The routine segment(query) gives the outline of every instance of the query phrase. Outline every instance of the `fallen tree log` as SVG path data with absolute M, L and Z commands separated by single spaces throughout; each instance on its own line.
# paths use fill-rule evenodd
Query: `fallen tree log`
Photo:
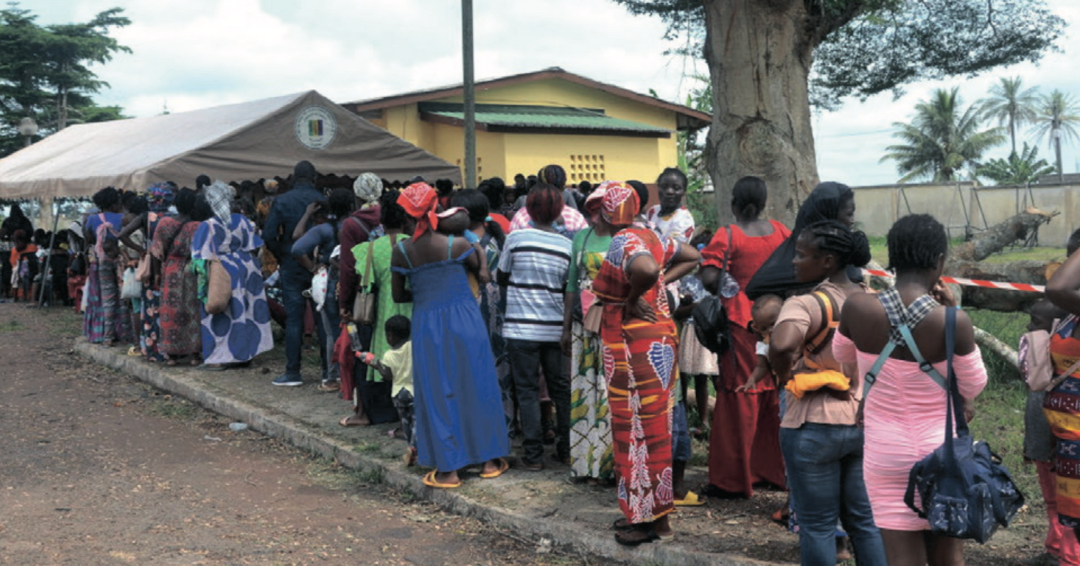
M 1030 234 L 1059 214 L 1059 211 L 1044 212 L 1030 206 L 1027 210 L 989 228 L 977 237 L 953 248 L 950 254 L 950 261 L 960 260 L 973 261 L 980 261 L 1000 251 L 1017 240 L 1024 240 Z
M 991 334 L 977 327 L 974 327 L 975 338 L 976 342 L 983 351 L 987 350 L 992 351 L 1014 368 L 1018 369 L 1018 354 L 1014 349 Z

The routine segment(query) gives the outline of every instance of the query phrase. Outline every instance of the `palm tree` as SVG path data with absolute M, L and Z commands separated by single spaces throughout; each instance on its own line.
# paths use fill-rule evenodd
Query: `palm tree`
M 991 87 L 989 97 L 980 101 L 980 110 L 987 119 L 996 120 L 999 126 L 1008 125 L 1008 130 L 1011 142 L 1011 151 L 1014 155 L 1017 151 L 1016 142 L 1016 133 L 1017 127 L 1034 121 L 1038 115 L 1036 108 L 1038 103 L 1037 86 L 1026 90 L 1022 89 L 1022 81 L 1019 77 L 1009 78 L 1001 77 L 1000 83 Z
M 1056 169 L 1059 176 L 1059 180 L 1063 178 L 1063 172 L 1061 154 L 1061 138 L 1066 137 L 1074 141 L 1078 139 L 1077 125 L 1080 124 L 1080 112 L 1073 97 L 1056 89 L 1051 93 L 1041 98 L 1035 123 L 1037 126 L 1034 134 L 1037 140 L 1041 142 L 1046 137 L 1049 147 L 1054 148 L 1056 159 Z
M 973 106 L 963 110 L 957 88 L 948 91 L 943 89 L 936 90 L 929 100 L 918 103 L 912 124 L 894 123 L 895 132 L 893 136 L 905 143 L 887 146 L 888 152 L 880 161 L 891 159 L 897 161 L 897 171 L 903 175 L 899 182 L 907 182 L 914 179 L 927 178 L 936 181 L 947 181 L 956 180 L 963 168 L 976 169 L 978 161 L 986 150 L 1003 142 L 1005 138 L 1001 128 L 980 129 L 979 111 Z
M 1036 181 L 1041 177 L 1052 173 L 1056 170 L 1044 159 L 1039 159 L 1037 147 L 1030 147 L 1025 141 L 1022 154 L 1011 153 L 1008 159 L 997 158 L 989 161 L 977 170 L 978 175 L 994 181 L 999 185 L 1022 185 Z

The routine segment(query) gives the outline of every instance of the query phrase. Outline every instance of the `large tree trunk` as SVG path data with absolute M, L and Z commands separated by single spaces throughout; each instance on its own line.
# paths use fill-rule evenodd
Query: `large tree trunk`
M 704 52 L 710 70 L 714 99 L 714 110 L 707 151 L 707 164 L 715 189 L 721 223 L 731 221 L 730 203 L 732 186 L 742 176 L 755 175 L 765 180 L 770 191 L 765 215 L 791 225 L 800 203 L 818 181 L 808 93 L 808 75 L 812 64 L 813 44 L 810 24 L 803 0 L 704 0 L 707 35 Z

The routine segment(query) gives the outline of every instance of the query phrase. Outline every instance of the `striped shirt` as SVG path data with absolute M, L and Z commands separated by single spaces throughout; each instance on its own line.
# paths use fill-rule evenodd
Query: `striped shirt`
M 544 342 L 559 341 L 562 333 L 564 305 L 564 292 L 570 263 L 572 241 L 558 234 L 529 228 L 524 228 L 510 233 L 506 239 L 497 271 L 511 275 L 507 288 L 506 309 L 503 332 L 506 338 Z

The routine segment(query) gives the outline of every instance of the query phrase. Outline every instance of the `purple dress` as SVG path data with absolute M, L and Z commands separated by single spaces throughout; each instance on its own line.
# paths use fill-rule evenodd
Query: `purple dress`
M 240 363 L 247 362 L 259 354 L 272 349 L 273 345 L 270 323 L 270 313 L 264 289 L 264 280 L 252 254 L 264 244 L 254 224 L 241 214 L 232 214 L 229 228 L 218 219 L 212 218 L 203 222 L 195 234 L 192 244 L 192 258 L 196 260 L 220 260 L 230 277 L 232 285 L 232 299 L 224 312 L 212 315 L 207 313 L 204 305 L 200 307 L 202 350 L 204 364 Z

